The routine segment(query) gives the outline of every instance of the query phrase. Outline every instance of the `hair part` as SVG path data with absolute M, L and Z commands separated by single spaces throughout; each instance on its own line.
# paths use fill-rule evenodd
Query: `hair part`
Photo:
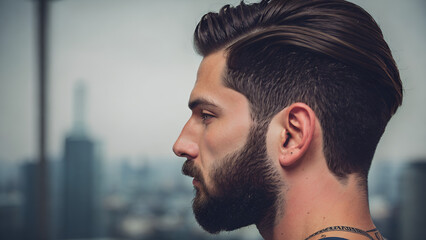
M 286 0 L 264 0 L 258 3 L 248 4 L 241 2 L 236 8 L 226 5 L 217 13 L 208 13 L 201 19 L 194 33 L 194 41 L 197 52 L 205 56 L 222 49 L 227 51 L 227 67 L 224 79 L 224 85 L 241 93 L 247 97 L 250 104 L 252 117 L 255 121 L 270 120 L 280 110 L 294 102 L 303 102 L 310 106 L 317 116 L 323 130 L 323 150 L 329 169 L 338 177 L 342 178 L 351 173 L 358 173 L 366 179 L 376 147 L 385 129 L 387 123 L 402 102 L 402 85 L 397 67 L 386 42 L 378 25 L 368 13 L 358 6 L 343 0 L 314 0 L 308 1 Z

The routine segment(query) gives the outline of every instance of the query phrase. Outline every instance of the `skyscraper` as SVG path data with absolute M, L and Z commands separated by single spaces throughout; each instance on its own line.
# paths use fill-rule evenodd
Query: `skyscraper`
M 23 200 L 23 233 L 22 239 L 34 239 L 37 234 L 37 215 L 39 214 L 38 209 L 39 201 L 37 189 L 37 180 L 38 164 L 34 162 L 28 162 L 23 165 L 21 170 L 22 170 Z
M 76 86 L 74 94 L 74 125 L 70 134 L 66 137 L 65 142 L 63 173 L 63 204 L 61 236 L 63 239 L 80 238 L 88 238 L 95 236 L 96 226 L 96 220 L 95 201 L 96 197 L 95 170 L 95 145 L 93 140 L 88 136 L 85 125 L 86 89 L 83 83 L 79 82 Z

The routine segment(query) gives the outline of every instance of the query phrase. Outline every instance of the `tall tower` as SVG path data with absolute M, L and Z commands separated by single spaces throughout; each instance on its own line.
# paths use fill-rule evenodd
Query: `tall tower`
M 87 89 L 83 81 L 79 81 L 76 85 L 74 91 L 74 106 L 73 104 L 74 116 L 73 127 L 71 135 L 78 136 L 82 136 L 87 135 L 86 116 L 87 106 L 86 101 L 87 103 Z
M 95 145 L 91 138 L 88 136 L 85 122 L 87 90 L 83 82 L 78 82 L 74 90 L 74 121 L 72 130 L 65 140 L 65 145 L 63 171 L 64 180 L 63 193 L 63 204 L 61 237 L 64 239 L 81 238 L 88 238 L 94 236 L 96 219 L 95 218 Z

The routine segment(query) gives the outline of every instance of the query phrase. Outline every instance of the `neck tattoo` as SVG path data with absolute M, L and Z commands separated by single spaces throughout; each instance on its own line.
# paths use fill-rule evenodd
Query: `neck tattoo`
M 304 240 L 308 240 L 315 236 L 316 236 L 323 233 L 333 231 L 337 231 L 350 232 L 362 235 L 366 237 L 371 240 L 376 240 L 371 236 L 370 236 L 369 232 L 376 232 L 375 235 L 377 238 L 377 240 L 382 240 L 383 239 L 380 234 L 379 234 L 377 229 L 374 229 L 366 231 L 357 228 L 345 226 L 332 226 L 320 230 L 312 234 Z

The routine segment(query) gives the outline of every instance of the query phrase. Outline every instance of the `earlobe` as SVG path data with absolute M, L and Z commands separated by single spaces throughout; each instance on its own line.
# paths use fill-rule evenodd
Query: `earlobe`
M 312 109 L 307 105 L 303 103 L 295 103 L 284 109 L 281 116 L 283 129 L 281 135 L 281 143 L 279 156 L 279 160 L 282 167 L 288 167 L 293 165 L 303 158 L 303 157 L 309 148 L 315 131 L 315 121 L 316 117 Z

